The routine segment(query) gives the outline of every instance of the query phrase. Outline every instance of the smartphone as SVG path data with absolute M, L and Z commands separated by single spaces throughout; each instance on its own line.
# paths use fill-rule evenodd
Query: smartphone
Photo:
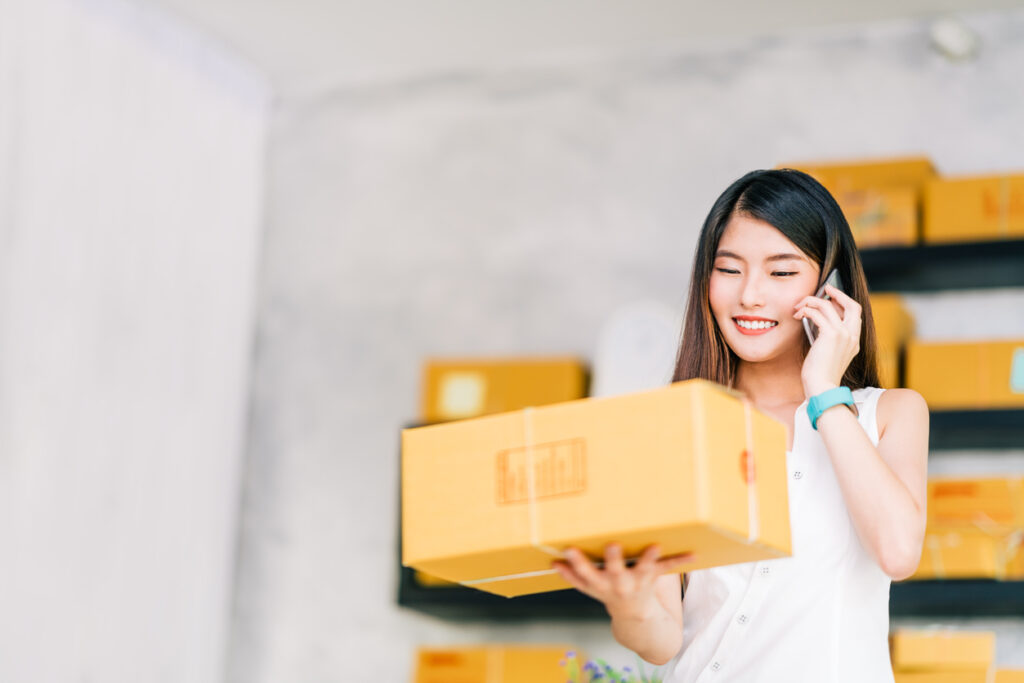
M 815 294 L 815 296 L 827 300 L 831 298 L 825 291 L 826 285 L 830 285 L 842 291 L 845 291 L 842 281 L 837 269 L 833 269 L 829 274 L 822 285 Z M 803 318 L 803 325 L 807 336 L 811 344 L 815 343 L 818 333 L 818 327 L 807 318 Z

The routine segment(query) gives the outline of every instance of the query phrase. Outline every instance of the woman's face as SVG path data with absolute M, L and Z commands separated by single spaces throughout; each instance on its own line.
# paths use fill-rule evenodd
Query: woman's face
M 709 295 L 711 310 L 730 348 L 745 362 L 762 362 L 792 353 L 802 353 L 804 333 L 802 322 L 793 318 L 798 301 L 815 292 L 820 268 L 778 230 L 770 224 L 742 214 L 734 214 L 727 225 L 715 254 L 709 286 Z

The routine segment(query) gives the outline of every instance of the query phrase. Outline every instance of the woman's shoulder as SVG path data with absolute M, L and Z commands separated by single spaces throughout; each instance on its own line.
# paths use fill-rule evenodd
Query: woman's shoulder
M 881 390 L 876 411 L 879 436 L 883 434 L 887 425 L 891 423 L 898 422 L 927 427 L 929 418 L 928 407 L 923 397 L 915 390 L 903 388 Z

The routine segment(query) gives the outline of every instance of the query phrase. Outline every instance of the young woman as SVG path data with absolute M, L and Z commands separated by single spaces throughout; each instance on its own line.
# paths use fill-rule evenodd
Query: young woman
M 718 681 L 742 682 L 873 683 L 893 681 L 887 645 L 889 582 L 911 576 L 919 561 L 925 527 L 928 409 L 920 395 L 908 389 L 880 390 L 876 364 L 876 345 L 865 277 L 849 226 L 833 197 L 809 175 L 790 170 L 753 171 L 732 184 L 714 204 L 700 233 L 674 381 L 707 378 L 743 392 L 760 409 L 788 426 L 787 460 L 793 555 L 787 558 L 692 571 L 685 575 L 685 600 L 677 572 L 690 557 L 659 558 L 658 547 L 648 547 L 635 565 L 627 568 L 618 544 L 608 545 L 603 569 L 572 548 L 555 567 L 572 586 L 606 604 L 616 640 L 653 664 L 669 663 L 666 683 Z M 834 268 L 847 289 L 825 288 L 832 301 L 812 296 Z M 804 333 L 804 318 L 819 328 L 813 345 Z

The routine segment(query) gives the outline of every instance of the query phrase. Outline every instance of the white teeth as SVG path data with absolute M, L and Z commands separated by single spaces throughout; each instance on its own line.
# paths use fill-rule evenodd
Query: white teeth
M 764 329 L 776 326 L 778 322 L 762 321 L 756 321 L 736 320 L 735 322 L 741 327 L 745 329 L 757 330 L 758 329 Z

